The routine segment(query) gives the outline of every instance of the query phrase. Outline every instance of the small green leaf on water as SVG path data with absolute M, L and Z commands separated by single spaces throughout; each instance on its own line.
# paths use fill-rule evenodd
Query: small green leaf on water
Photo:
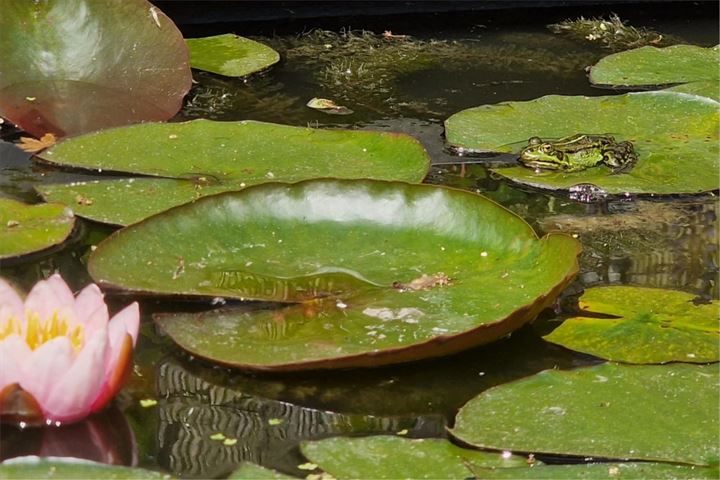
M 222 433 L 218 432 L 210 436 L 210 439 L 213 440 L 218 441 L 222 441 L 226 439 L 225 435 Z
M 274 426 L 279 425 L 283 423 L 283 419 L 277 418 L 272 418 L 268 420 L 268 424 L 272 426 Z
M 186 39 L 186 43 L 190 51 L 190 63 L 192 68 L 232 77 L 243 77 L 266 69 L 279 61 L 280 57 L 278 52 L 263 44 L 234 34 L 223 34 L 214 36 L 199 38 Z
M 154 399 L 141 399 L 139 403 L 144 408 L 148 408 L 157 405 L 158 401 Z
M 402 435 L 401 436 L 409 434 L 407 429 L 403 429 L 395 433 L 398 435 Z
M 611 360 L 629 363 L 665 363 L 675 361 L 697 363 L 715 362 L 720 360 L 720 333 L 717 328 L 720 315 L 720 303 L 714 301 L 707 304 L 693 304 L 694 295 L 674 290 L 638 287 L 608 286 L 587 289 L 579 302 L 581 312 L 576 316 L 568 319 L 543 338 L 567 348 Z
M 307 462 L 308 463 L 304 463 L 297 466 L 298 469 L 303 470 L 314 470 L 318 468 L 318 465 L 313 463 Z
M 227 446 L 231 446 L 235 445 L 238 441 L 236 438 L 225 438 L 223 441 L 223 445 Z

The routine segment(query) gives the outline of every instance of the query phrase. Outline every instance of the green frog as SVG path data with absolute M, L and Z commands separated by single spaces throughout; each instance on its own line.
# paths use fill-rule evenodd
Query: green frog
M 567 172 L 579 171 L 591 167 L 602 164 L 611 168 L 613 174 L 626 172 L 633 167 L 637 160 L 637 156 L 630 141 L 617 142 L 611 135 L 599 135 L 577 134 L 554 141 L 544 141 L 537 137 L 530 138 L 527 146 L 520 153 L 519 161 L 525 166 L 536 169 L 561 170 Z

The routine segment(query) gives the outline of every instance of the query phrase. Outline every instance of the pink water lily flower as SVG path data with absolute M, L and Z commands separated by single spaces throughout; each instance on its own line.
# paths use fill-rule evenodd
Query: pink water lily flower
M 41 423 L 63 423 L 77 421 L 103 408 L 119 390 L 130 368 L 133 348 L 137 339 L 139 324 L 139 309 L 136 302 L 117 313 L 111 320 L 100 289 L 94 284 L 90 284 L 75 297 L 60 275 L 56 274 L 34 286 L 24 301 L 8 283 L 0 278 L 0 417 L 3 421 L 24 422 L 29 425 Z

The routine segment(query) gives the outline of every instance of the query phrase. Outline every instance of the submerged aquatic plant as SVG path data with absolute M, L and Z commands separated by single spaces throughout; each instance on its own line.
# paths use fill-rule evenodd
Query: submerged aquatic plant
M 566 35 L 577 40 L 586 40 L 614 50 L 626 50 L 648 45 L 663 46 L 674 43 L 671 38 L 649 29 L 632 27 L 620 19 L 617 15 L 613 14 L 607 20 L 602 18 L 593 18 L 587 19 L 583 17 L 573 20 L 566 20 L 556 24 L 547 25 L 552 32 Z
M 102 409 L 119 390 L 131 364 L 132 352 L 137 339 L 139 324 L 139 305 L 134 302 L 110 319 L 103 295 L 95 284 L 88 285 L 75 297 L 61 276 L 55 273 L 49 279 L 37 282 L 24 301 L 8 283 L 0 278 L 0 357 L 3 365 L 0 371 L 0 420 L 29 425 L 74 422 Z

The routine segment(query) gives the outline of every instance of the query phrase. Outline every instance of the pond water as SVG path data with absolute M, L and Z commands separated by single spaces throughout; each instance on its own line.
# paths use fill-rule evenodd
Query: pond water
M 608 51 L 551 34 L 544 25 L 579 15 L 610 14 L 607 10 L 570 8 L 304 20 L 184 27 L 186 37 L 235 31 L 275 47 L 284 59 L 267 73 L 243 81 L 195 72 L 196 83 L 178 120 L 206 117 L 219 120 L 251 119 L 304 126 L 400 131 L 413 135 L 425 145 L 434 165 L 426 181 L 482 193 L 527 219 L 538 232 L 566 231 L 582 240 L 581 272 L 553 311 L 544 312 L 535 323 L 494 344 L 437 360 L 386 368 L 286 375 L 255 375 L 213 366 L 189 357 L 156 331 L 151 321 L 152 312 L 206 309 L 208 304 L 140 299 L 144 322 L 131 377 L 113 407 L 80 424 L 39 430 L 2 427 L 1 459 L 27 454 L 68 455 L 114 463 L 163 469 L 181 477 L 223 477 L 245 460 L 303 476 L 296 466 L 304 461 L 297 447 L 299 441 L 340 434 L 359 435 L 407 431 L 407 437 L 443 437 L 459 406 L 485 389 L 550 368 L 571 368 L 598 362 L 594 357 L 573 353 L 543 341 L 539 336 L 556 315 L 571 312 L 577 295 L 590 286 L 620 284 L 673 288 L 696 294 L 700 301 L 719 297 L 717 196 L 620 198 L 592 204 L 577 203 L 561 193 L 555 195 L 514 185 L 489 173 L 487 166 L 514 162 L 514 157 L 475 158 L 452 156 L 444 149 L 442 120 L 463 108 L 510 100 L 527 100 L 548 94 L 606 95 L 612 92 L 591 87 L 584 70 Z M 707 47 L 718 43 L 717 6 L 680 4 L 614 7 L 624 20 Z M 26 288 L 57 270 L 77 289 L 90 282 L 84 263 L 90 249 L 113 229 L 84 221 L 72 240 L 56 252 L 30 261 L 2 266 L 2 274 Z M 1 150 L 0 195 L 36 202 L 33 185 L 73 178 L 73 173 L 31 163 L 26 154 Z M 355 111 L 351 116 L 332 116 L 304 107 L 311 97 L 327 97 Z M 361 30 L 413 37 L 396 45 Z M 219 431 L 238 440 L 230 446 L 209 438 Z M 110 299 L 116 307 L 128 303 L 134 298 L 119 295 Z M 318 27 L 330 33 L 311 33 Z

